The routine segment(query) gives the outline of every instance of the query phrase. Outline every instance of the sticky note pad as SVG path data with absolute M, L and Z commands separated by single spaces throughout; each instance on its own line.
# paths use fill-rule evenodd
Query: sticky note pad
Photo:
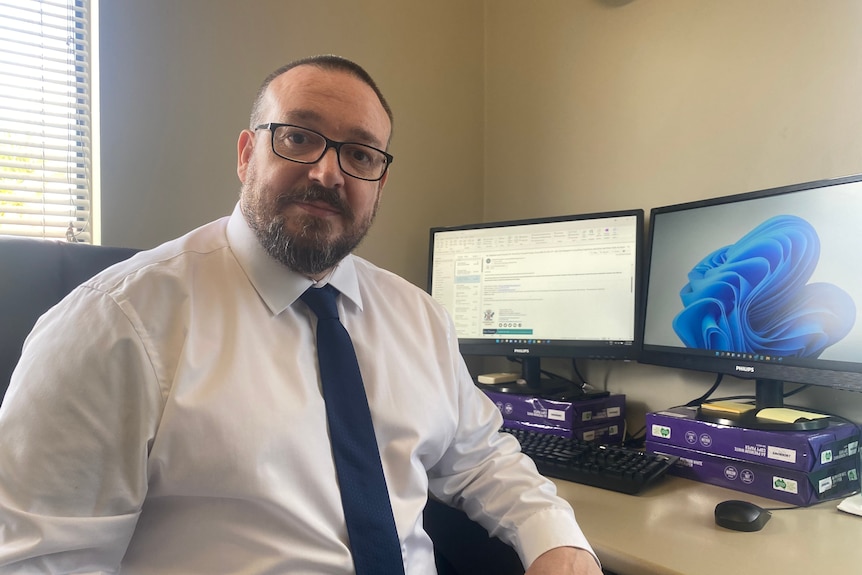
M 754 409 L 756 407 L 751 404 L 728 401 L 717 401 L 715 402 L 705 403 L 700 406 L 703 411 L 738 415 Z
M 829 417 L 826 415 L 789 408 L 763 408 L 757 414 L 758 419 L 763 419 L 787 423 L 792 423 L 802 419 L 814 420 Z

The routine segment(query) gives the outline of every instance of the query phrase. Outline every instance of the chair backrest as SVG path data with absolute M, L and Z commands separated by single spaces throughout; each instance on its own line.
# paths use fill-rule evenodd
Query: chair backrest
M 435 548 L 435 557 L 439 575 L 524 575 L 524 569 L 517 554 L 514 549 L 496 537 L 490 537 L 488 532 L 481 526 L 473 521 L 463 512 L 450 507 L 430 497 L 424 513 L 424 527 L 431 538 Z
M 6 391 L 13 371 L 18 361 L 23 343 L 39 317 L 80 284 L 107 267 L 132 256 L 137 249 L 97 246 L 59 241 L 0 236 L 0 404 Z

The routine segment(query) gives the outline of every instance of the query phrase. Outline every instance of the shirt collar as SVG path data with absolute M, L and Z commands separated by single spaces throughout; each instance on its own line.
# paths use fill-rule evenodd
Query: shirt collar
M 264 249 L 247 223 L 237 203 L 229 219 L 227 227 L 227 236 L 228 242 L 239 263 L 255 289 L 274 315 L 278 315 L 297 300 L 305 290 L 314 284 L 312 280 L 303 275 L 291 270 L 270 256 Z M 362 304 L 353 255 L 349 253 L 323 282 L 334 286 L 361 311 Z

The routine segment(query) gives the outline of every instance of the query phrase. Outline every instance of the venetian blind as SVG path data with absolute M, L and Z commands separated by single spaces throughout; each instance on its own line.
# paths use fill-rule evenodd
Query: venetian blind
M 0 0 L 0 234 L 70 239 L 90 243 L 91 153 L 90 21 L 90 0 Z

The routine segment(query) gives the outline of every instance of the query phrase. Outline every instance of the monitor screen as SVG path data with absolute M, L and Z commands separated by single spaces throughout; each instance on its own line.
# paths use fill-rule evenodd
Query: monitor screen
M 433 298 L 446 308 L 454 320 L 461 352 L 466 355 L 505 356 L 518 359 L 522 365 L 522 383 L 534 389 L 542 388 L 540 361 L 542 357 L 634 359 L 638 351 L 640 286 L 640 265 L 644 215 L 642 209 L 604 213 L 488 223 L 431 229 L 428 289 Z
M 862 324 L 859 320 L 862 302 L 862 175 L 795 185 L 658 208 L 651 210 L 643 340 L 641 362 L 725 374 L 757 381 L 757 407 L 783 406 L 783 381 L 862 391 Z

